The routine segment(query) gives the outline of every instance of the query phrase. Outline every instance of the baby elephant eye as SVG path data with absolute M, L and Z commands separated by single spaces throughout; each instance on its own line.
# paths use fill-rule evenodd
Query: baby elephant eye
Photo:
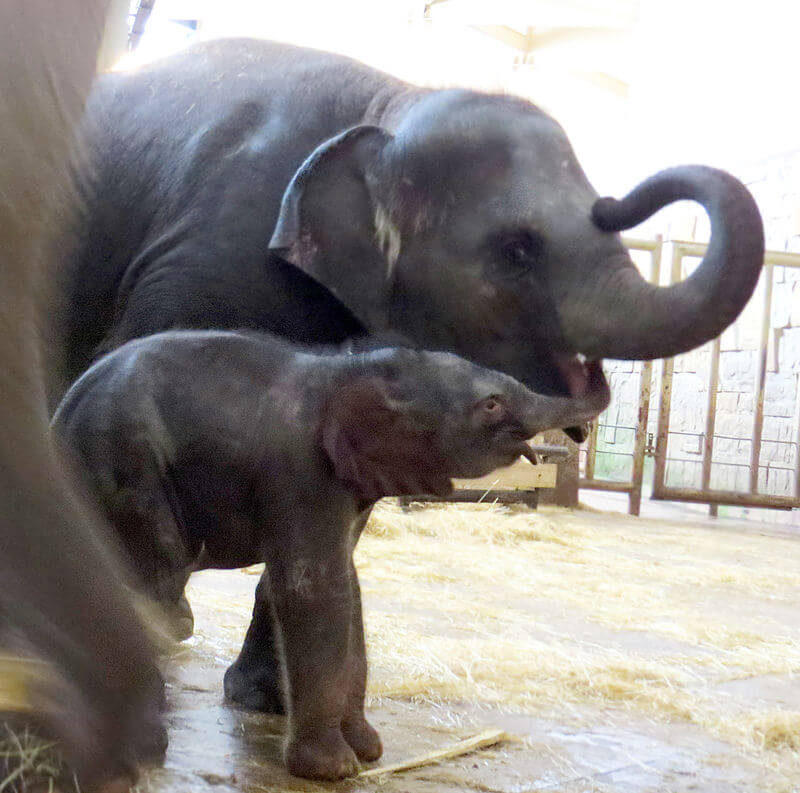
M 498 398 L 494 396 L 490 396 L 480 403 L 480 410 L 484 420 L 490 423 L 494 424 L 502 421 L 506 415 L 506 409 L 504 403 Z

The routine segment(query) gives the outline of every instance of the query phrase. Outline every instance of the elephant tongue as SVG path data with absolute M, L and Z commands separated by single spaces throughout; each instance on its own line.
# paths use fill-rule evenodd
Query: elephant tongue
M 558 364 L 560 371 L 566 382 L 571 397 L 582 397 L 604 386 L 605 381 L 602 368 L 602 361 L 585 361 L 582 356 L 563 356 L 558 359 Z
M 570 396 L 577 397 L 585 395 L 589 387 L 590 379 L 589 367 L 579 356 L 560 356 L 558 362 L 560 371 L 566 382 Z

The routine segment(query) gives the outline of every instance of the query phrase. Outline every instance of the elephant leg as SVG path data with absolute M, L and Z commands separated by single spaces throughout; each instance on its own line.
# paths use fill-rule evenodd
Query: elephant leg
M 128 456 L 137 463 L 128 470 L 115 472 L 115 488 L 108 480 L 108 468 L 96 481 L 107 495 L 101 499 L 111 524 L 116 529 L 144 592 L 159 604 L 174 640 L 188 639 L 193 634 L 194 618 L 184 590 L 192 569 L 192 559 L 181 518 L 175 514 L 175 500 L 170 498 L 160 477 L 152 457 L 147 450 L 138 449 Z M 120 487 L 117 478 L 123 479 Z
M 224 692 L 226 698 L 242 708 L 270 713 L 284 714 L 284 708 L 281 690 L 281 674 L 275 640 L 273 611 L 270 602 L 268 573 L 264 572 L 256 589 L 252 619 L 241 650 L 237 659 L 226 671 L 224 678 Z
M 63 0 L 58 3 L 4 0 L 0 4 L 0 49 L 3 65 L 0 75 L 0 288 L 0 390 L 0 633 L 17 638 L 53 667 L 53 680 L 33 687 L 31 704 L 63 743 L 64 753 L 76 765 L 82 791 L 122 776 L 135 776 L 135 766 L 151 747 L 155 758 L 163 754 L 167 737 L 158 711 L 163 687 L 152 646 L 127 596 L 124 571 L 108 543 L 109 530 L 73 489 L 70 474 L 54 452 L 47 427 L 39 330 L 45 317 L 39 303 L 63 254 L 63 245 L 52 244 L 56 224 L 70 221 L 70 206 L 78 207 L 66 189 L 65 166 L 72 129 L 83 112 L 83 101 L 93 75 L 106 3 L 99 0 Z M 17 651 L 16 642 L 1 651 Z
M 356 568 L 350 559 L 350 582 L 352 602 L 350 631 L 349 668 L 350 675 L 348 695 L 344 716 L 341 727 L 343 736 L 361 761 L 375 761 L 381 756 L 383 749 L 379 733 L 367 722 L 364 712 L 364 706 L 367 676 L 367 667 L 360 588 Z
M 333 547 L 324 556 L 315 548 L 303 547 L 300 552 L 291 552 L 272 562 L 269 570 L 270 592 L 282 640 L 287 686 L 286 696 L 289 721 L 285 755 L 287 770 L 294 775 L 308 778 L 336 780 L 356 773 L 359 767 L 357 757 L 343 736 L 341 728 L 347 707 L 350 684 L 350 635 L 352 608 L 350 565 L 347 549 L 343 542 L 341 547 Z

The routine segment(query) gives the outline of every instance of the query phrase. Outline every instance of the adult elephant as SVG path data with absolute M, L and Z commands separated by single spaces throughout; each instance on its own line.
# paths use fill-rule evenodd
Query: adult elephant
M 0 7 L 0 337 L 0 722 L 8 709 L 33 709 L 59 739 L 80 776 L 81 789 L 128 790 L 137 760 L 162 753 L 167 739 L 159 714 L 163 692 L 153 647 L 122 585 L 127 579 L 109 545 L 107 528 L 76 494 L 50 443 L 39 335 L 41 297 L 52 280 L 53 231 L 75 202 L 66 185 L 68 151 L 93 77 L 107 6 L 106 0 L 3 0 Z M 41 665 L 6 658 L 7 652 L 34 654 L 49 665 L 49 674 L 33 674 Z M 0 789 L 17 787 L 4 772 Z M 30 770 L 30 756 L 20 756 L 21 770 Z M 123 27 L 124 15 L 115 20 Z
M 207 42 L 129 74 L 108 74 L 98 81 L 89 102 L 85 129 L 94 161 L 82 176 L 85 216 L 66 270 L 66 380 L 75 378 L 97 354 L 137 336 L 177 326 L 265 328 L 303 342 L 337 342 L 356 335 L 385 336 L 423 347 L 447 350 L 514 376 L 538 391 L 583 395 L 591 385 L 583 360 L 605 357 L 643 359 L 675 355 L 715 337 L 737 316 L 754 289 L 763 259 L 763 228 L 748 190 L 728 174 L 701 166 L 678 167 L 653 176 L 622 200 L 600 199 L 586 178 L 560 125 L 523 99 L 472 91 L 419 89 L 341 56 L 256 40 L 241 39 Z M 668 203 L 685 198 L 702 202 L 711 217 L 712 239 L 706 258 L 688 280 L 667 289 L 643 281 L 615 231 L 637 224 Z M 278 709 L 269 605 L 259 598 L 243 652 L 226 677 L 226 692 L 237 702 L 264 709 Z

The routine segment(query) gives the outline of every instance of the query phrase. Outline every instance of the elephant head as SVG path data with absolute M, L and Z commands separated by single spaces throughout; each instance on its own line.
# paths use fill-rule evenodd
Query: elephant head
M 427 93 L 384 113 L 380 125 L 357 126 L 320 145 L 298 170 L 285 193 L 270 247 L 329 288 L 373 334 L 396 334 L 415 345 L 452 352 L 512 375 L 539 392 L 579 395 L 596 384 L 584 361 L 603 358 L 648 359 L 679 354 L 714 338 L 738 316 L 757 283 L 763 259 L 763 226 L 753 199 L 741 183 L 724 172 L 701 166 L 684 166 L 657 173 L 620 201 L 599 197 L 586 178 L 560 125 L 523 99 L 451 90 Z M 699 201 L 711 217 L 712 239 L 705 259 L 687 281 L 668 287 L 657 287 L 643 280 L 616 233 L 639 223 L 664 206 L 681 198 Z
M 508 375 L 480 367 L 451 354 L 400 350 L 368 352 L 365 364 L 356 359 L 348 370 L 348 381 L 338 387 L 323 409 L 319 432 L 320 442 L 337 475 L 361 498 L 372 500 L 387 496 L 412 495 L 426 493 L 447 496 L 452 490 L 451 477 L 481 477 L 524 456 L 535 462 L 533 451 L 526 441 L 545 429 L 578 424 L 594 418 L 609 404 L 609 391 L 598 362 L 586 365 L 590 383 L 582 396 L 551 396 L 535 393 Z

